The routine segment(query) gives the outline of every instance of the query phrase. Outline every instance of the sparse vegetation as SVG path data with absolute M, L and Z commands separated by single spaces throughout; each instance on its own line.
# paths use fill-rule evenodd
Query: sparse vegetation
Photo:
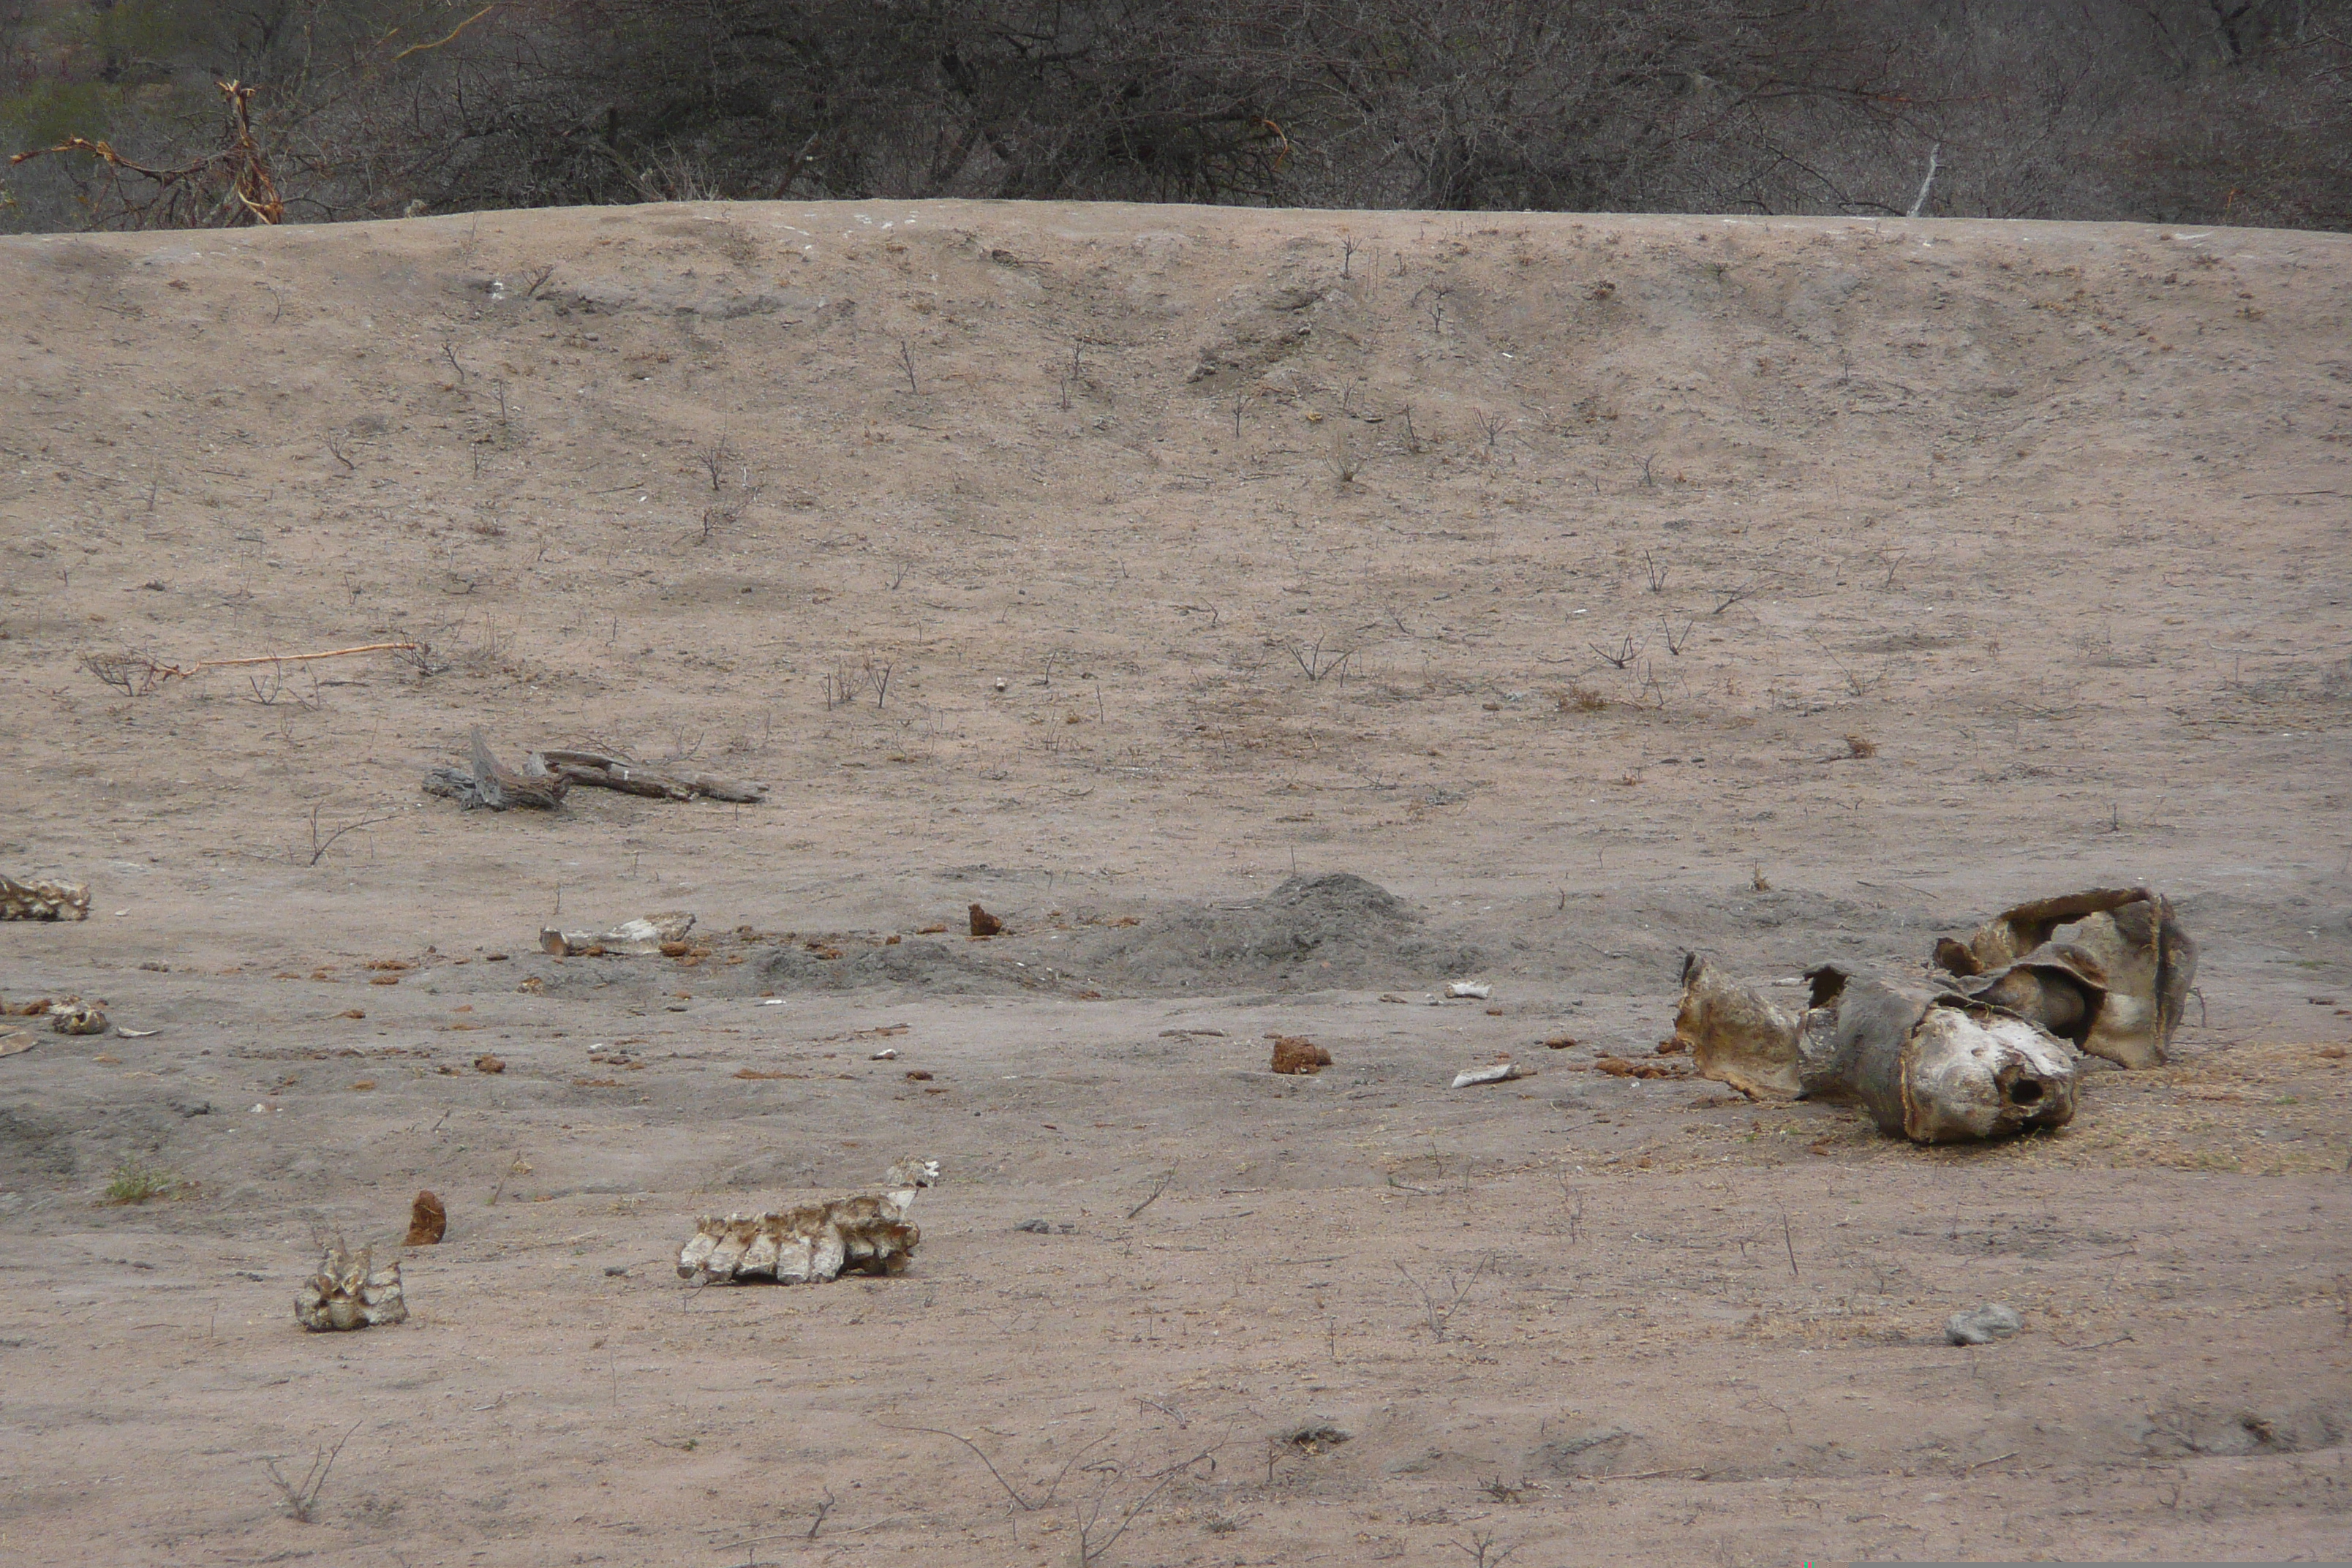
M 308 5 L 227 7 L 184 0 L 30 0 L 0 17 L 0 139 L 30 159 L 9 174 L 0 222 L 20 229 L 314 221 L 502 207 L 715 199 L 926 197 L 1110 199 L 1452 210 L 1656 210 L 2131 219 L 2344 228 L 2352 219 L 2345 0 L 2147 0 L 2055 8 L 2009 2 L 1955 9 L 1914 0 L 1804 0 L 1762 10 L 1719 0 L 1501 9 L 1451 0 L 1382 0 L 1345 7 L 1186 0 L 1033 7 L 1008 0 L 954 0 L 923 7 L 608 0 L 451 8 L 434 0 L 313 0 Z M 1455 319 L 1441 287 L 1416 306 L 1440 333 Z M 1352 278 L 1353 237 L 1337 242 L 1338 273 Z
M 1594 713 L 1605 710 L 1609 705 L 1608 699 L 1593 688 L 1575 682 L 1556 694 L 1556 703 L 1560 711 L 1569 712 Z
M 147 1163 L 136 1156 L 129 1156 L 116 1167 L 104 1191 L 104 1202 L 110 1206 L 138 1205 L 172 1194 L 180 1186 L 180 1177 L 168 1170 Z

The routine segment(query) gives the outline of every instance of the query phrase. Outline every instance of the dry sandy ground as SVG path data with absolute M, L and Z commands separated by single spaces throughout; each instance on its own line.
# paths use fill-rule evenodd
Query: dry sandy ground
M 99 997 L 142 1038 L 41 1039 L 0 1066 L 0 1557 L 13 1563 L 1289 1564 L 2340 1556 L 2352 1520 L 2347 1009 L 2352 1007 L 2352 663 L 2346 635 L 2352 239 L 2314 234 L 1993 224 L 1387 215 L 886 204 L 579 210 L 228 235 L 9 239 L 0 410 L 0 869 L 88 879 L 87 924 L 0 927 L 0 992 Z M 2141 880 L 2170 891 L 2204 948 L 2200 1002 L 2173 1068 L 2091 1074 L 2075 1123 L 2027 1143 L 1931 1152 L 1884 1141 L 1847 1112 L 1591 1071 L 1664 1035 L 1685 947 L 1769 979 L 1826 956 L 1916 973 L 1932 942 L 2025 896 Z M 909 1274 L 812 1289 L 689 1289 L 669 1267 L 695 1214 L 864 1185 L 902 1151 L 943 1161 Z M 582 791 L 556 816 L 467 814 L 417 787 L 479 725 L 502 754 L 589 740 L 766 781 L 761 805 L 672 805 Z M 392 1248 L 419 1185 L 447 1200 L 448 1241 L 406 1254 L 406 1326 L 311 1337 L 289 1312 L 321 1233 Z M 536 931 L 691 909 L 707 959 L 546 959 Z M 400 639 L 431 647 L 110 689 L 77 660 L 129 647 L 176 665 Z M 2025 1314 L 2021 1338 L 1979 1351 L 1943 1343 L 1945 1315 L 1991 1300 Z M 1318 1079 L 1265 1073 L 1268 1032 L 1309 1034 L 1337 1058 Z M 1451 1073 L 1507 1051 L 1540 1072 L 1507 1087 L 1448 1091 Z M 305 1523 L 271 1482 L 342 1444 Z M 174 1184 L 143 1205 L 103 1202 L 130 1161 Z M 1013 929 L 977 944 L 956 923 L 978 900 Z M 1431 1000 L 1474 973 L 1492 1003 Z

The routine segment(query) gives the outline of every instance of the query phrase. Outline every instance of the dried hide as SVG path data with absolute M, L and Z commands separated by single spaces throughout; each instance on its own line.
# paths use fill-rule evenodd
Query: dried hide
M 87 885 L 42 880 L 21 882 L 0 874 L 0 921 L 82 921 L 88 918 L 90 896 Z
M 348 1331 L 404 1321 L 407 1315 L 398 1261 L 389 1263 L 382 1278 L 373 1276 L 371 1253 L 367 1248 L 352 1255 L 339 1242 L 324 1250 L 317 1274 L 302 1287 L 296 1303 L 297 1319 L 304 1328 L 316 1331 Z
M 2019 905 L 1976 930 L 1965 942 L 1946 938 L 1937 943 L 1936 959 L 1965 994 L 2010 1009 L 2076 1043 L 2084 1051 L 2134 1068 L 2162 1065 L 2195 976 L 2197 951 L 2167 899 L 2146 889 L 2098 889 Z
M 887 1276 L 904 1270 L 919 1243 L 919 1229 L 905 1218 L 918 1190 L 936 1184 L 939 1174 L 937 1161 L 909 1159 L 890 1167 L 884 1193 L 799 1205 L 785 1210 L 698 1218 L 696 1232 L 681 1250 L 677 1268 L 681 1277 L 704 1282 L 728 1283 L 763 1279 L 783 1284 L 828 1281 L 847 1271 Z
M 1754 989 L 1728 980 L 1696 954 L 1685 962 L 1684 994 L 1676 1037 L 1687 1046 L 1701 1074 L 1750 1093 L 1856 1104 L 1885 1131 L 1924 1143 L 1979 1140 L 2070 1121 L 2074 1112 L 2077 1058 L 2068 1042 L 2001 1008 L 1947 991 L 1899 987 L 1825 966 L 1809 972 L 1810 1006 L 1794 1021 Z
M 1701 954 L 1686 954 L 1683 973 L 1684 992 L 1675 1020 L 1675 1038 L 1691 1055 L 1699 1076 L 1724 1082 L 1751 1097 L 1797 1098 L 1802 1090 L 1799 1077 L 1799 1024 L 1751 986 L 1728 979 Z
M 1813 1000 L 1804 1017 L 1801 1076 L 1804 1097 L 1860 1105 L 1883 1131 L 1927 1143 L 1979 1140 L 2067 1123 L 2074 1117 L 2078 1057 L 2069 1044 L 2023 1018 L 1953 993 L 1904 988 L 1822 966 L 1808 972 Z

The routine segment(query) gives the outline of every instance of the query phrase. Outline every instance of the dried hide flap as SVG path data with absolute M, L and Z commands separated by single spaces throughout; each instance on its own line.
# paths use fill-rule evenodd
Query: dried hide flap
M 1694 954 L 1685 962 L 1685 990 L 1675 1030 L 1702 1074 L 1755 1096 L 1811 1099 L 1862 1107 L 1883 1131 L 1927 1143 L 1986 1139 L 2069 1121 L 2074 1110 L 2077 1056 L 2069 1042 L 2000 1007 L 1948 991 L 1897 986 L 1825 965 L 1808 972 L 1811 1005 L 1794 1020 L 1754 988 L 1728 980 L 1703 958 Z
M 373 1275 L 368 1248 L 352 1255 L 340 1242 L 325 1249 L 317 1272 L 299 1292 L 295 1313 L 303 1328 L 316 1331 L 348 1331 L 404 1321 L 407 1315 L 398 1261 L 390 1262 L 381 1279 Z
M 1675 1038 L 1691 1054 L 1697 1073 L 1756 1098 L 1796 1098 L 1802 1092 L 1799 1076 L 1799 1021 L 1789 1016 L 1754 988 L 1727 977 L 1704 955 L 1687 953 L 1682 973 L 1684 989 L 1675 1021 Z
M 1956 978 L 1956 990 L 2020 1013 L 2074 1042 L 2084 1051 L 2133 1068 L 2162 1065 L 2195 978 L 2197 950 L 2166 898 L 2145 889 L 2092 890 L 2019 905 L 1972 931 L 1965 942 L 1946 937 L 1936 944 L 1936 962 Z
M 848 1271 L 887 1276 L 903 1271 L 919 1243 L 920 1230 L 905 1217 L 919 1189 L 938 1182 L 937 1161 L 908 1159 L 891 1166 L 884 1193 L 799 1205 L 781 1211 L 698 1217 L 695 1234 L 682 1247 L 677 1267 L 680 1276 L 698 1282 L 723 1283 L 770 1280 L 782 1284 L 829 1281 Z

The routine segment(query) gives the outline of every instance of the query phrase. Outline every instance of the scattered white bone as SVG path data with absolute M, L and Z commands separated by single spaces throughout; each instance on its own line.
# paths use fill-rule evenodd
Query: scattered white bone
M 1465 1069 L 1456 1074 L 1450 1086 L 1454 1089 L 1502 1082 L 1536 1076 L 1536 1069 L 1515 1063 L 1506 1062 L 1475 1068 Z

